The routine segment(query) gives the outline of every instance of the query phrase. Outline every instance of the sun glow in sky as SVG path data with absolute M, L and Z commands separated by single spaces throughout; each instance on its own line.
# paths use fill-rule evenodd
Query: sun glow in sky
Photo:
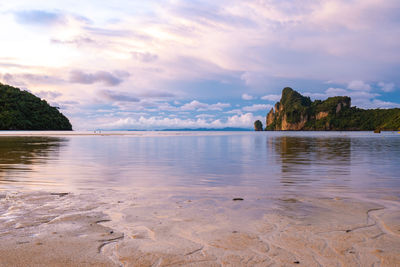
M 134 129 L 251 127 L 255 119 L 262 120 L 277 100 L 283 87 L 289 86 L 314 99 L 322 99 L 336 95 L 349 95 L 354 105 L 365 108 L 378 108 L 400 107 L 400 2 L 396 0 L 253 0 L 241 1 L 229 0 L 213 1 L 173 0 L 151 1 L 39 1 L 15 0 L 0 2 L 0 82 L 28 90 L 60 108 L 77 130 L 108 129 Z

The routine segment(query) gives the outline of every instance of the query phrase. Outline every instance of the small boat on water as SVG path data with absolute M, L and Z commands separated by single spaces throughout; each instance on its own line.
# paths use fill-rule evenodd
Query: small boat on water
M 380 129 L 376 129 L 375 131 L 374 129 L 374 133 L 381 133 L 381 130 Z

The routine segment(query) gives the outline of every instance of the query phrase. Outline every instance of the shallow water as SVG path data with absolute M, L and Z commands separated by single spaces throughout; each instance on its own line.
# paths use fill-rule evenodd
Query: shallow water
M 328 191 L 360 193 L 371 193 L 390 192 L 398 195 L 400 191 L 400 134 L 396 132 L 385 132 L 381 134 L 365 132 L 175 132 L 105 132 L 101 134 L 81 133 L 13 132 L 2 132 L 0 136 L 0 188 L 22 190 L 43 189 L 76 191 L 81 190 L 104 188 L 132 190 L 136 187 L 147 188 L 182 188 L 203 190 L 219 190 L 223 188 L 257 190 L 268 193 L 297 192 L 310 193 Z
M 163 266 L 179 265 L 204 266 L 232 265 L 237 266 L 289 266 L 295 264 L 308 266 L 398 266 L 400 244 L 400 166 L 400 134 L 392 132 L 377 134 L 365 132 L 126 132 L 95 133 L 1 132 L 0 140 L 0 265 L 21 266 L 27 262 L 51 266 L 90 264 L 96 266 L 120 266 L 124 265 Z M 243 201 L 231 201 L 240 197 Z

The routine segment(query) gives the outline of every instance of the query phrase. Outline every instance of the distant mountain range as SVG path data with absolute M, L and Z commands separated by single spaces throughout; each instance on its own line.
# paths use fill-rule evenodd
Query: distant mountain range
M 394 130 L 400 130 L 400 108 L 386 109 L 368 109 L 366 110 L 355 107 L 351 107 L 351 97 L 343 96 L 330 97 L 323 101 L 319 100 L 311 101 L 311 99 L 302 95 L 291 88 L 287 87 L 283 89 L 281 100 L 275 104 L 275 107 L 271 109 L 266 118 L 266 130 Z
M 223 128 L 185 128 L 167 129 L 160 129 L 152 130 L 134 129 L 124 129 L 112 130 L 115 131 L 252 131 L 252 129 L 250 128 L 242 128 L 230 127 L 227 127 Z
M 46 101 L 41 99 L 26 91 L 22 91 L 19 89 L 8 85 L 0 84 L 0 130 L 72 130 L 72 126 L 68 119 L 55 107 L 50 106 Z
M 226 127 L 224 128 L 192 128 L 174 129 L 168 129 L 158 130 L 161 131 L 251 131 L 251 129 L 249 128 L 240 128 L 230 127 Z

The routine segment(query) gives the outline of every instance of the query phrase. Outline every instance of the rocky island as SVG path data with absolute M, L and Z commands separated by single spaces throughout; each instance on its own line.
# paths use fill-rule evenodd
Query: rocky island
M 50 106 L 47 102 L 26 91 L 22 91 L 19 89 L 8 85 L 0 84 L 0 130 L 72 130 L 72 126 L 68 119 L 55 107 Z
M 312 101 L 310 97 L 306 97 L 291 88 L 287 87 L 283 89 L 281 100 L 275 104 L 275 108 L 271 109 L 266 118 L 266 130 L 318 130 L 347 130 L 351 131 L 366 130 L 400 130 L 400 108 L 388 109 L 370 109 L 366 110 L 351 106 L 351 98 L 346 96 L 340 96 L 330 97 L 324 101 L 318 100 Z

